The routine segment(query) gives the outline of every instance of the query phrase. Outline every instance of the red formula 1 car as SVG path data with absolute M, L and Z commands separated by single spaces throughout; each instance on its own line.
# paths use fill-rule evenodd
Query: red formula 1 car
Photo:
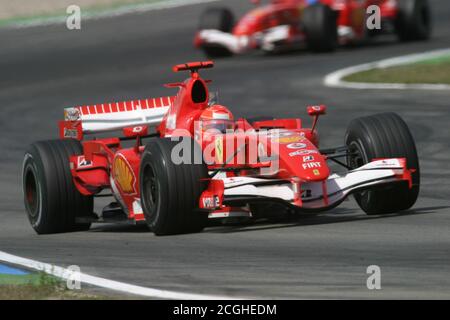
M 331 51 L 338 45 L 361 43 L 376 35 L 386 33 L 396 33 L 401 40 L 424 40 L 429 38 L 431 31 L 431 19 L 430 8 L 427 0 L 272 0 L 271 4 L 260 6 L 246 14 L 242 19 L 235 24 L 232 12 L 225 8 L 209 8 L 201 15 L 199 30 L 195 38 L 195 45 L 203 50 L 208 57 L 222 57 L 246 52 L 255 49 L 260 49 L 267 52 L 275 52 L 288 49 L 295 49 L 306 47 L 314 51 Z M 374 24 L 376 15 L 379 15 L 379 25 Z M 258 3 L 261 1 L 252 1 Z
M 303 127 L 301 119 L 235 119 L 227 107 L 218 104 L 214 97 L 210 97 L 207 82 L 199 76 L 199 69 L 213 67 L 213 62 L 197 62 L 175 66 L 174 71 L 190 71 L 191 75 L 185 82 L 168 84 L 169 88 L 179 88 L 176 96 L 83 106 L 65 109 L 65 120 L 60 122 L 60 139 L 33 143 L 26 152 L 23 164 L 23 186 L 25 205 L 31 225 L 40 234 L 89 229 L 92 222 L 128 221 L 146 223 L 155 234 L 160 235 L 201 231 L 210 218 L 262 218 L 276 206 L 293 213 L 307 213 L 328 210 L 340 204 L 349 195 L 353 193 L 360 207 L 368 214 L 383 214 L 408 209 L 416 202 L 419 190 L 419 164 L 414 142 L 406 123 L 396 114 L 388 113 L 360 118 L 349 123 L 344 146 L 331 149 L 319 149 L 316 126 L 319 116 L 325 113 L 325 106 L 310 106 L 306 109 L 313 120 L 312 127 Z M 98 215 L 93 212 L 93 199 L 100 196 L 112 196 L 115 200 Z M 121 130 L 120 137 L 84 139 L 88 134 Z M 343 167 L 342 172 L 332 172 L 327 162 L 335 162 Z

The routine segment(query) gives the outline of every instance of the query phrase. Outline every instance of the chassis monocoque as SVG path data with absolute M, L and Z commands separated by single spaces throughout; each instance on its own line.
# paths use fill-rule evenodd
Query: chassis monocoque
M 87 230 L 93 222 L 125 221 L 134 223 L 145 222 L 156 235 L 163 235 L 201 231 L 209 220 L 234 217 L 256 218 L 264 216 L 264 204 L 278 204 L 293 212 L 307 213 L 325 211 L 338 205 L 352 193 L 366 214 L 385 214 L 408 209 L 416 202 L 419 190 L 419 164 L 414 142 L 406 123 L 396 113 L 387 113 L 355 119 L 349 125 L 343 146 L 330 149 L 319 149 L 316 127 L 319 116 L 325 113 L 325 106 L 310 106 L 306 109 L 313 120 L 313 127 L 303 127 L 301 119 L 237 119 L 232 122 L 232 131 L 202 131 L 199 116 L 217 103 L 210 97 L 207 82 L 199 76 L 199 69 L 213 67 L 213 62 L 196 62 L 176 66 L 175 71 L 190 70 L 191 76 L 183 82 L 168 84 L 169 88 L 179 88 L 176 96 L 65 108 L 65 120 L 60 122 L 60 139 L 33 143 L 26 152 L 23 167 L 23 186 L 25 207 L 32 226 L 39 234 Z M 101 196 L 113 196 L 113 201 L 99 214 L 94 213 L 93 200 Z M 90 134 L 112 132 L 122 130 L 120 137 L 100 138 L 88 138 Z M 332 172 L 328 164 L 331 160 L 343 166 L 342 172 Z M 130 140 L 133 146 L 125 147 L 126 140 Z
M 262 5 L 244 15 L 236 24 L 232 13 L 228 8 L 214 7 L 208 8 L 200 17 L 199 29 L 195 37 L 195 46 L 203 50 L 208 57 L 221 57 L 244 53 L 254 49 L 258 49 L 268 52 L 273 52 L 296 49 L 305 47 L 314 51 L 332 51 L 339 45 L 363 43 L 379 34 L 397 34 L 400 40 L 404 41 L 413 40 L 425 40 L 429 38 L 431 31 L 431 16 L 430 7 L 427 0 L 319 0 L 315 1 L 307 0 L 273 0 L 270 4 Z

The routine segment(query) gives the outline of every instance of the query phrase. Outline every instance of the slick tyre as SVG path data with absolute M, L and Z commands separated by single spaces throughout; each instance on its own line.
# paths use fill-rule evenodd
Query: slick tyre
M 350 168 L 357 168 L 377 158 L 406 158 L 408 169 L 415 169 L 414 173 L 412 174 L 413 186 L 411 190 L 406 183 L 400 183 L 390 186 L 385 186 L 375 189 L 371 189 L 355 194 L 354 196 L 359 206 L 369 215 L 378 214 L 387 214 L 409 209 L 414 205 L 418 197 L 420 186 L 420 173 L 419 162 L 414 140 L 410 132 L 406 123 L 395 113 L 384 113 L 355 119 L 350 124 L 347 131 L 345 141 L 349 149 L 351 155 L 348 157 L 347 162 Z
M 398 37 L 402 41 L 409 41 L 426 40 L 430 38 L 432 27 L 432 22 L 431 11 L 428 0 L 398 0 L 398 15 L 395 24 Z
M 338 44 L 337 21 L 337 14 L 328 6 L 320 3 L 316 3 L 305 8 L 301 21 L 301 26 L 305 32 L 307 45 L 309 49 L 315 52 L 327 52 L 335 50 Z
M 25 208 L 31 225 L 38 234 L 48 234 L 86 230 L 90 228 L 90 223 L 77 223 L 75 218 L 91 216 L 93 212 L 93 197 L 82 195 L 76 188 L 73 182 L 70 166 L 69 157 L 75 155 L 81 155 L 83 151 L 79 141 L 73 140 L 52 140 L 33 143 L 26 151 L 23 166 L 23 175 L 22 180 Z
M 234 18 L 233 14 L 229 9 L 225 8 L 209 8 L 203 12 L 200 18 L 199 30 L 217 30 L 228 33 L 231 33 L 232 29 L 234 25 Z M 204 44 L 202 48 L 206 56 L 212 58 L 216 58 L 227 57 L 232 56 L 232 52 L 225 48 L 219 45 L 209 44 Z
M 183 143 L 191 148 L 190 155 L 182 155 L 186 163 L 180 163 L 172 158 L 172 152 L 179 142 L 164 138 L 153 139 L 147 144 L 141 160 L 140 171 L 140 179 L 141 201 L 146 221 L 150 229 L 157 235 L 166 235 L 199 232 L 204 228 L 207 222 L 208 215 L 196 210 L 199 206 L 199 200 L 201 193 L 206 189 L 208 174 L 207 167 L 202 161 L 199 165 L 194 163 L 194 153 L 201 156 L 200 146 L 192 138 L 185 137 Z

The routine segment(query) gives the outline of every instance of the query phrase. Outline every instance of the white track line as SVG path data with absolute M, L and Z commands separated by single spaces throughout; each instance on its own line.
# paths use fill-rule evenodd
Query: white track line
M 220 1 L 218 0 L 166 0 L 158 2 L 152 3 L 130 4 L 121 6 L 113 9 L 106 9 L 102 11 L 92 13 L 87 10 L 86 14 L 81 7 L 81 16 L 83 20 L 106 18 L 135 13 L 140 13 L 157 10 L 168 9 L 185 6 Z M 7 28 L 23 28 L 66 23 L 67 16 L 60 16 L 40 18 L 38 17 L 28 19 L 24 21 L 12 22 L 4 27 Z
M 369 83 L 349 82 L 342 80 L 344 78 L 352 74 L 369 70 L 409 64 L 424 60 L 436 58 L 443 55 L 450 54 L 450 49 L 442 49 L 433 51 L 391 58 L 365 64 L 363 64 L 339 70 L 327 75 L 324 80 L 324 85 L 330 87 L 356 89 L 399 89 L 434 90 L 450 90 L 450 85 L 442 84 L 409 84 L 387 83 Z
M 186 293 L 148 288 L 102 278 L 82 273 L 79 274 L 82 283 L 130 294 L 154 298 L 161 299 L 190 300 L 228 300 L 243 299 L 223 296 L 200 294 Z M 65 280 L 70 279 L 73 274 L 71 270 L 57 266 L 13 255 L 0 251 L 0 261 L 6 262 L 35 270 L 42 271 L 46 273 Z

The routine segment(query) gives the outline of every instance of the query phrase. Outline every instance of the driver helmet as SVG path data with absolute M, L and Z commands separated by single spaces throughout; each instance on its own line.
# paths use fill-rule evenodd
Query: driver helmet
M 204 110 L 200 116 L 199 119 L 201 126 L 203 132 L 210 130 L 214 130 L 218 131 L 222 133 L 226 133 L 226 130 L 234 129 L 234 118 L 231 112 L 225 107 L 221 105 L 216 104 Z

